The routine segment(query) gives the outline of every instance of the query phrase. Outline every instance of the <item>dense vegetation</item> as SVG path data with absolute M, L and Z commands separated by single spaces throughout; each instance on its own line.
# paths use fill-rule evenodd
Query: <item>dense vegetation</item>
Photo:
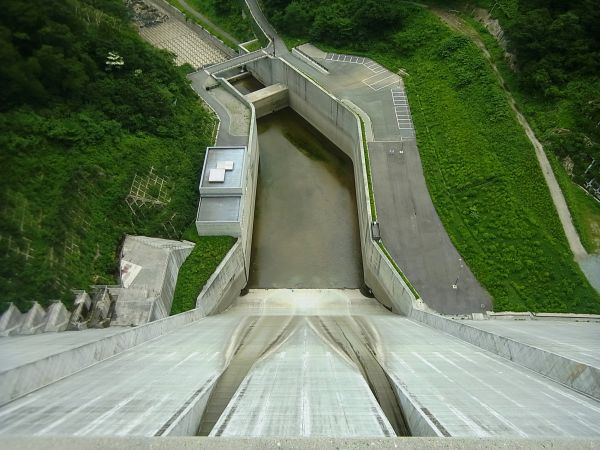
M 249 41 L 255 39 L 252 27 L 253 25 L 251 18 L 249 17 L 243 0 L 185 0 L 188 5 L 206 17 L 216 25 L 221 28 L 241 42 Z M 185 12 L 178 0 L 168 0 L 171 4 Z M 225 40 L 229 46 L 235 47 L 235 43 Z M 218 37 L 223 38 L 223 36 L 219 36 L 218 30 L 214 30 L 208 29 L 212 32 L 217 31 Z M 203 22 L 199 24 L 206 26 Z
M 24 310 L 32 300 L 43 302 L 59 298 L 71 302 L 73 288 L 85 289 L 91 283 L 115 283 L 118 244 L 125 233 L 178 238 L 194 218 L 197 201 L 196 185 L 205 147 L 212 139 L 214 119 L 199 103 L 180 69 L 175 68 L 170 54 L 153 48 L 141 40 L 131 23 L 124 3 L 119 0 L 67 0 L 55 2 L 28 2 L 20 0 L 5 0 L 0 15 L 0 163 L 3 169 L 0 184 L 0 286 L 2 306 L 11 301 Z M 165 182 L 160 197 L 162 204 L 129 207 L 126 198 L 136 174 L 146 183 L 151 172 Z M 157 198 L 160 187 L 151 182 L 142 191 L 147 198 Z M 214 253 L 209 258 L 223 257 Z
M 196 245 L 192 252 L 181 267 L 179 272 L 171 310 L 171 315 L 177 314 L 195 308 L 197 298 L 200 291 L 221 261 L 236 241 L 235 238 L 227 236 L 214 236 L 209 239 L 205 237 L 199 237 L 196 230 L 195 226 L 188 228 L 184 234 L 183 238 L 196 243 Z
M 453 241 L 478 278 L 491 293 L 497 310 L 510 310 L 600 312 L 600 300 L 574 262 L 532 148 L 510 109 L 506 98 L 477 47 L 467 38 L 452 32 L 427 10 L 401 2 L 387 2 L 383 5 L 372 5 L 368 26 L 357 12 L 366 2 L 317 2 L 309 0 L 263 0 L 268 12 L 278 29 L 298 38 L 307 38 L 343 52 L 367 54 L 394 71 L 401 67 L 411 74 L 405 78 L 427 182 L 435 205 Z M 325 31 L 318 23 L 324 15 L 332 30 Z M 304 20 L 301 28 L 286 28 L 290 23 Z M 392 22 L 388 9 L 396 10 Z
M 511 70 L 496 42 L 480 26 L 479 31 L 518 103 L 547 150 L 558 157 L 561 164 L 555 166 L 555 171 L 560 178 L 567 176 L 592 193 L 600 187 L 600 32 L 597 25 L 600 21 L 600 10 L 594 2 L 583 0 L 568 2 L 520 0 L 505 0 L 496 3 L 486 0 L 478 0 L 481 6 L 492 8 L 492 13 L 500 22 L 506 31 L 510 51 L 516 55 L 516 71 Z M 600 252 L 600 204 L 573 187 L 563 180 L 563 188 L 583 244 L 589 252 Z

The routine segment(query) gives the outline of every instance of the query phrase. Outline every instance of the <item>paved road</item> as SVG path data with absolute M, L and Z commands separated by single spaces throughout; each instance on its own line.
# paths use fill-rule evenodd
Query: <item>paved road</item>
M 267 49 L 268 53 L 272 53 L 274 47 L 276 56 L 280 56 L 289 53 L 285 43 L 278 35 L 276 31 L 266 18 L 263 13 L 259 5 L 257 0 L 245 0 L 248 7 L 255 20 L 259 26 L 272 42 Z
M 366 58 L 346 57 L 322 52 L 312 47 L 303 46 L 303 50 L 329 69 L 329 74 L 323 74 L 290 53 L 283 58 L 296 65 L 339 98 L 349 100 L 367 114 L 371 120 L 372 133 L 368 140 L 372 169 L 375 199 L 383 242 L 390 253 L 427 304 L 438 312 L 446 314 L 460 314 L 492 310 L 491 297 L 478 282 L 450 240 L 432 204 L 425 180 L 412 126 L 410 110 L 401 78 Z

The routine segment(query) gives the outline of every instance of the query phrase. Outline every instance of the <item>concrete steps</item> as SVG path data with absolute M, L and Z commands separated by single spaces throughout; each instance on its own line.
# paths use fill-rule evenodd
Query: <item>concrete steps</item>
M 52 332 L 63 331 L 67 329 L 71 315 L 62 302 L 56 301 L 45 310 L 37 301 L 33 305 L 26 313 L 22 313 L 15 305 L 11 303 L 8 309 L 0 318 L 0 336 L 29 335 L 47 332 Z

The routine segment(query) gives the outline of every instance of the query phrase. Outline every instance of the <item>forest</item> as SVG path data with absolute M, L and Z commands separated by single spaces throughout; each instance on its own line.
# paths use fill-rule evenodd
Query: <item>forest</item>
M 119 244 L 126 233 L 179 239 L 193 222 L 197 205 L 197 182 L 206 147 L 213 139 L 215 120 L 201 105 L 184 76 L 189 67 L 177 68 L 173 62 L 173 56 L 142 41 L 132 24 L 125 3 L 120 0 L 68 0 L 37 2 L 5 0 L 0 15 L 0 166 L 0 291 L 3 310 L 12 301 L 22 310 L 27 310 L 33 300 L 46 305 L 50 300 L 61 299 L 69 306 L 73 298 L 72 289 L 87 289 L 90 284 L 116 283 Z M 225 250 L 211 258 L 217 265 Z M 135 179 L 142 188 L 130 193 Z
M 369 56 L 395 73 L 400 67 L 410 75 L 404 78 L 411 107 L 421 157 L 429 190 L 436 208 L 452 240 L 479 280 L 493 296 L 495 310 L 574 312 L 599 313 L 600 299 L 574 262 L 531 145 L 510 109 L 508 101 L 481 52 L 469 38 L 451 30 L 427 8 L 412 3 L 393 0 L 383 3 L 378 2 L 297 0 L 263 0 L 268 15 L 279 31 L 287 37 L 310 41 L 329 51 Z M 546 95 L 543 86 L 529 82 L 524 75 L 518 84 L 533 96 Z M 592 69 L 588 68 L 575 76 L 591 76 Z M 564 70 L 574 70 L 566 60 Z

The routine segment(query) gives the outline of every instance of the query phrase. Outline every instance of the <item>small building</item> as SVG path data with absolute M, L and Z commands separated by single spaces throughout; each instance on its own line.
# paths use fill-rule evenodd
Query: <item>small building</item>
M 199 235 L 227 235 L 239 238 L 241 231 L 242 191 L 244 183 L 245 163 L 247 148 L 243 146 L 228 146 L 226 147 L 207 147 L 199 188 L 200 196 L 196 225 Z

